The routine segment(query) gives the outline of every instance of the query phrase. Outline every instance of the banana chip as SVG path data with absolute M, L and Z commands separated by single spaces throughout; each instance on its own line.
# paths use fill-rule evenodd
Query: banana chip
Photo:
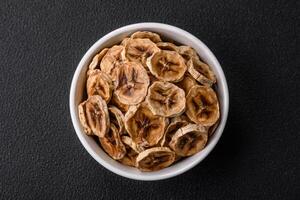
M 109 103 L 114 106 L 115 106 L 124 113 L 126 113 L 128 111 L 129 107 L 129 105 L 121 103 L 116 94 L 114 92 L 111 99 L 111 101 Z
M 163 136 L 166 127 L 168 123 L 167 119 L 161 116 L 154 115 L 148 107 L 146 103 L 143 103 L 137 106 L 131 106 L 125 116 L 125 127 L 128 133 L 132 139 L 139 147 L 139 149 L 156 145 L 160 140 Z
M 122 52 L 124 51 L 124 47 L 122 46 L 116 45 L 110 48 L 102 59 L 100 66 L 101 71 L 111 76 L 114 74 L 115 70 L 116 69 L 117 69 L 119 65 L 125 61 L 125 59 L 123 56 Z
M 142 152 L 137 156 L 136 161 L 136 166 L 142 171 L 156 171 L 167 167 L 171 165 L 175 160 L 175 153 L 172 151 L 167 147 L 155 147 L 146 150 Z
M 140 148 L 142 147 L 140 146 L 132 140 L 132 138 L 128 136 L 122 136 L 122 142 L 128 146 L 137 153 L 139 153 L 145 150 L 144 148 Z
M 138 155 L 138 153 L 137 153 L 132 149 L 125 144 L 126 152 L 125 156 L 122 158 L 118 160 L 121 163 L 128 166 L 135 167 L 136 167 L 136 159 Z
M 182 114 L 184 112 L 185 108 L 186 101 L 185 96 L 185 92 L 174 84 L 166 82 L 156 81 L 149 87 L 148 94 L 146 98 L 146 102 L 147 102 L 151 111 L 156 115 L 158 115 L 166 117 L 171 117 Z
M 89 97 L 86 101 L 82 102 L 78 107 L 79 114 L 79 118 L 82 125 L 84 127 L 84 131 L 89 135 L 96 135 L 99 137 L 104 137 L 104 136 L 109 130 L 110 122 L 107 105 L 105 101 L 103 100 L 101 96 L 97 95 L 96 95 Z
M 100 69 L 100 63 L 103 57 L 105 56 L 109 49 L 107 48 L 105 48 L 102 50 L 97 54 L 96 54 L 92 60 L 92 61 L 89 66 L 89 71 L 88 69 L 87 75 L 89 76 L 92 71 L 96 69 Z
M 159 35 L 155 33 L 146 31 L 140 31 L 133 33 L 131 36 L 132 39 L 140 38 L 141 39 L 150 39 L 152 42 L 157 43 L 162 41 Z
M 177 130 L 175 134 L 173 136 L 169 144 L 170 147 L 174 150 L 176 154 L 183 157 L 188 156 L 190 156 L 200 151 L 204 148 L 206 144 L 208 139 L 208 135 L 207 130 L 206 128 L 200 125 L 193 124 L 189 124 Z
M 126 41 L 125 45 L 124 56 L 125 57 L 130 61 L 142 63 L 142 65 L 146 68 L 147 68 L 146 63 L 147 58 L 151 56 L 155 53 L 161 50 L 150 40 L 148 39 L 129 39 L 131 40 Z
M 196 51 L 192 48 L 188 46 L 179 46 L 177 49 L 178 53 L 184 58 L 186 62 L 193 58 L 199 59 L 199 58 Z
M 147 65 L 153 75 L 160 80 L 164 81 L 177 82 L 181 80 L 187 69 L 187 67 L 185 63 L 183 58 L 176 52 L 174 51 L 163 50 L 156 53 L 152 56 L 147 59 Z
M 183 115 L 176 117 L 172 118 L 172 119 L 165 132 L 164 136 L 161 141 L 161 146 L 168 146 L 173 136 L 176 132 L 180 128 L 189 124 L 187 117 L 184 115 Z
M 198 85 L 197 81 L 188 73 L 187 72 L 183 79 L 179 82 L 178 81 L 177 85 L 184 90 L 186 95 L 187 95 L 189 91 L 193 86 Z
M 143 101 L 147 93 L 147 90 L 150 82 L 146 71 L 141 64 L 134 62 L 126 62 L 120 67 L 116 70 L 116 79 L 114 83 L 115 87 L 115 93 L 121 103 L 129 105 L 134 105 L 139 103 Z
M 121 140 L 120 137 L 118 130 L 115 126 L 114 124 L 110 124 L 110 129 L 108 133 L 104 135 L 104 137 L 99 138 L 99 140 L 103 149 L 104 149 L 106 153 L 112 157 L 114 159 L 118 160 L 124 157 L 126 153 L 126 149 Z
M 177 52 L 179 51 L 178 47 L 172 43 L 168 42 L 158 42 L 156 45 L 162 50 L 176 51 Z
M 109 76 L 97 69 L 96 70 L 92 70 L 87 80 L 87 93 L 89 97 L 95 95 L 99 95 L 108 103 L 111 98 L 113 89 L 113 84 Z
M 121 135 L 125 134 L 124 116 L 123 114 L 117 107 L 113 106 L 110 106 L 108 107 L 110 119 L 110 123 L 114 124 L 118 130 L 119 134 Z
M 204 86 L 193 86 L 189 92 L 186 97 L 186 113 L 189 118 L 194 122 L 201 125 L 206 126 L 211 126 L 216 123 L 219 118 L 220 113 L 219 112 L 219 105 L 218 100 L 216 94 L 212 88 Z
M 203 85 L 210 86 L 210 87 L 216 82 L 216 78 L 213 72 L 208 65 L 202 62 L 198 59 L 192 58 L 187 63 L 188 68 L 188 72 L 200 83 Z

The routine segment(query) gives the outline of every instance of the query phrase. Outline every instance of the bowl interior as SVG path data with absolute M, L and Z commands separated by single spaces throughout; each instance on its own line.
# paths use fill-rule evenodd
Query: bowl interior
M 141 23 L 120 28 L 108 34 L 96 42 L 88 51 L 84 56 L 78 66 L 73 78 L 70 96 L 70 107 L 73 124 L 77 134 L 80 140 L 89 153 L 101 164 L 108 169 L 118 174 L 129 178 L 141 180 L 155 180 L 167 178 L 180 174 L 194 166 L 207 156 L 208 153 L 213 149 L 220 137 L 224 128 L 226 122 L 228 110 L 228 92 L 226 80 L 223 72 L 217 60 L 210 50 L 199 40 L 189 33 L 178 28 L 169 25 L 154 23 Z M 216 75 L 217 79 L 217 85 L 215 89 L 219 98 L 221 118 L 218 126 L 215 131 L 214 135 L 210 139 L 205 149 L 190 157 L 188 157 L 169 167 L 156 172 L 141 172 L 135 168 L 123 165 L 109 157 L 100 147 L 93 138 L 86 135 L 81 126 L 79 121 L 77 107 L 83 100 L 86 81 L 86 73 L 88 66 L 94 55 L 102 49 L 117 44 L 124 38 L 128 36 L 132 33 L 139 30 L 143 30 L 156 32 L 165 38 L 171 39 L 179 43 L 193 47 L 197 52 L 203 61 L 205 61 L 212 69 Z

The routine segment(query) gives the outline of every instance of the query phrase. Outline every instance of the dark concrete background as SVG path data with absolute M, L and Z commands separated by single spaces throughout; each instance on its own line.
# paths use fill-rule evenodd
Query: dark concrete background
M 299 3 L 295 1 L 247 1 L 243 0 L 169 1 L 10 1 L 1 0 L 0 5 L 0 168 L 0 199 L 187 199 L 297 199 L 300 195 L 300 158 L 299 154 L 300 136 L 300 94 L 299 25 Z M 187 30 L 205 42 L 218 58 L 227 76 L 230 94 L 230 113 L 225 131 L 218 145 L 203 162 L 183 175 L 167 180 L 155 182 L 133 181 L 116 175 L 101 167 L 86 151 L 80 143 L 73 128 L 69 114 L 68 99 L 71 80 L 77 65 L 83 55 L 92 44 L 106 33 L 125 25 L 144 21 L 168 23 Z

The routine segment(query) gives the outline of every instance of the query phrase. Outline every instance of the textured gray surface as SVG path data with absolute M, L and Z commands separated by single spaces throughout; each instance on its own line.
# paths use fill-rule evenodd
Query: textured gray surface
M 299 4 L 294 1 L 198 1 L 97 1 L 60 1 L 37 1 L 33 2 L 0 0 L 0 7 L 0 134 L 0 199 L 193 199 L 298 199 L 300 194 L 299 180 L 300 108 L 299 17 Z M 80 143 L 73 129 L 69 115 L 68 98 L 71 79 L 76 67 L 82 56 L 95 41 L 105 34 L 121 26 L 142 21 L 164 22 L 185 29 L 198 37 L 209 46 L 221 63 L 228 80 L 230 95 L 230 110 L 228 122 L 225 132 L 216 148 L 201 164 L 184 174 L 172 179 L 156 182 L 144 182 L 134 181 L 120 177 L 106 170 L 91 158 Z

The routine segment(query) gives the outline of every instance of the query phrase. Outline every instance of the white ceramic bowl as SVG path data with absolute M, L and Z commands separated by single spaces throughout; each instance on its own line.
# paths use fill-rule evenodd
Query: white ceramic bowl
M 227 84 L 223 71 L 218 61 L 214 55 L 203 42 L 191 34 L 179 28 L 169 25 L 158 23 L 139 23 L 122 27 L 107 34 L 97 41 L 86 53 L 81 60 L 74 74 L 71 86 L 70 95 L 70 109 L 73 125 L 78 137 L 85 148 L 94 159 L 107 169 L 119 175 L 129 178 L 139 180 L 148 180 L 146 181 L 164 179 L 176 176 L 190 169 L 199 163 L 210 153 L 217 143 L 221 136 L 226 123 L 229 107 L 229 96 Z M 89 64 L 96 53 L 105 47 L 109 47 L 120 42 L 125 37 L 138 30 L 152 31 L 157 33 L 164 37 L 169 38 L 179 43 L 193 47 L 204 61 L 210 66 L 216 75 L 217 79 L 217 84 L 216 91 L 219 96 L 221 117 L 220 122 L 214 134 L 210 139 L 205 149 L 190 157 L 188 157 L 169 167 L 155 172 L 142 172 L 137 169 L 123 165 L 109 157 L 92 138 L 86 135 L 81 127 L 78 115 L 77 107 L 82 100 L 83 92 L 85 88 L 86 72 Z

